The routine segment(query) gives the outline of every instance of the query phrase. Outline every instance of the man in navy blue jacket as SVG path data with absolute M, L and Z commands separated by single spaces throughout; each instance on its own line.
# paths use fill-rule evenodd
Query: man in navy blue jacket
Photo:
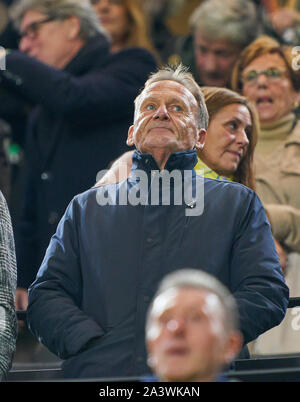
M 30 117 L 25 151 L 27 170 L 25 177 L 25 194 L 20 194 L 24 202 L 17 232 L 18 287 L 17 292 L 17 308 L 26 309 L 27 289 L 34 280 L 51 237 L 55 232 L 58 223 L 71 199 L 94 184 L 97 173 L 126 150 L 126 135 L 133 116 L 133 102 L 148 75 L 156 69 L 156 64 L 152 55 L 143 48 L 130 48 L 114 54 L 109 54 L 109 41 L 99 24 L 99 20 L 89 1 L 59 0 L 27 0 L 18 3 L 14 11 L 14 20 L 21 36 L 20 51 L 11 51 L 6 58 L 6 71 L 2 72 L 3 85 L 9 90 L 25 98 L 36 106 Z
M 283 279 L 270 228 L 262 205 L 255 192 L 237 183 L 207 179 L 195 174 L 193 169 L 197 161 L 196 149 L 204 145 L 208 116 L 201 91 L 191 75 L 180 66 L 174 71 L 168 67 L 151 76 L 136 101 L 134 124 L 129 129 L 127 143 L 136 147 L 131 175 L 121 182 L 91 189 L 75 197 L 69 205 L 51 241 L 36 279 L 29 291 L 28 322 L 33 333 L 54 353 L 64 360 L 63 371 L 65 377 L 105 377 L 143 375 L 151 370 L 147 367 L 144 329 L 147 309 L 160 281 L 167 273 L 187 266 L 206 271 L 218 278 L 233 294 L 237 302 L 240 316 L 240 330 L 246 344 L 268 329 L 280 323 L 284 316 L 288 302 L 288 289 Z M 171 173 L 175 180 L 164 181 Z

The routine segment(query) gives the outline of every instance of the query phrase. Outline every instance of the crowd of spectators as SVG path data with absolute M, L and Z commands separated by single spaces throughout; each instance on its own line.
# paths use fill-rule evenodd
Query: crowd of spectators
M 150 74 L 165 64 L 175 65 L 182 63 L 189 68 L 203 92 L 211 120 L 205 146 L 198 153 L 198 166 L 208 177 L 239 182 L 256 191 L 263 203 L 270 222 L 276 248 L 284 275 L 294 296 L 299 296 L 300 242 L 300 199 L 298 187 L 300 154 L 299 123 L 299 68 L 295 47 L 300 44 L 300 5 L 298 1 L 282 0 L 132 0 L 1 0 L 0 5 L 0 45 L 5 51 L 5 67 L 0 72 L 0 189 L 8 205 L 16 245 L 17 281 L 12 286 L 16 310 L 27 310 L 28 289 L 35 279 L 50 241 L 71 199 L 95 185 L 98 171 L 111 167 L 123 154 L 130 169 L 132 153 L 126 142 L 128 129 L 134 119 L 134 101 Z M 295 342 L 296 330 L 292 328 L 293 314 L 291 310 L 289 321 L 254 342 L 250 350 L 253 354 L 274 354 L 300 351 Z M 230 130 L 248 134 L 238 140 L 242 162 L 228 168 L 217 148 L 222 134 L 221 127 L 228 127 L 230 119 Z M 239 128 L 232 127 L 238 113 L 242 116 Z M 187 9 L 190 16 L 184 20 L 180 19 Z M 236 116 L 222 122 L 222 109 L 224 116 Z M 182 29 L 176 29 L 179 20 Z M 12 338 L 17 338 L 12 329 Z

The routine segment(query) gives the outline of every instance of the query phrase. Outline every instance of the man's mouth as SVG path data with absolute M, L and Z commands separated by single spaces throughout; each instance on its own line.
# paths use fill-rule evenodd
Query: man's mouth
M 157 127 L 152 127 L 147 131 L 149 132 L 154 130 L 157 131 L 165 131 L 167 130 L 173 132 L 173 131 L 170 127 L 160 126 L 155 126 Z
M 188 348 L 184 346 L 172 346 L 167 349 L 167 351 L 166 351 L 169 356 L 185 356 L 188 352 Z

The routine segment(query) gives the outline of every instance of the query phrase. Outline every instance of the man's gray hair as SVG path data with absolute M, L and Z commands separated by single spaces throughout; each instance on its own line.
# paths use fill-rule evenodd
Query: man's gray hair
M 149 78 L 146 82 L 142 92 L 138 96 L 135 100 L 135 111 L 137 112 L 142 93 L 146 89 L 151 85 L 156 82 L 167 80 L 177 82 L 182 85 L 192 93 L 196 100 L 199 108 L 198 121 L 199 127 L 206 130 L 208 126 L 209 117 L 203 94 L 199 86 L 190 72 L 188 72 L 188 68 L 180 64 L 176 66 L 167 66 L 163 67 L 156 72 L 151 74 Z
M 192 31 L 199 30 L 206 37 L 210 40 L 226 40 L 235 45 L 244 47 L 254 40 L 257 35 L 258 30 L 257 23 L 258 25 L 257 11 L 255 6 L 252 1 L 246 0 L 205 0 L 200 6 L 195 9 L 190 18 L 190 26 Z
M 87 40 L 95 36 L 99 33 L 101 33 L 107 36 L 107 34 L 100 25 L 99 19 L 92 6 L 89 0 L 24 0 L 20 1 L 16 1 L 10 9 L 10 14 L 15 26 L 19 31 L 21 22 L 25 14 L 29 11 L 35 11 L 58 20 L 63 20 L 74 16 L 78 18 L 80 22 L 80 30 L 79 34 L 80 38 L 86 41 Z
M 152 312 L 155 301 L 159 296 L 171 289 L 191 288 L 208 291 L 216 295 L 219 300 L 224 312 L 224 327 L 227 331 L 238 330 L 239 328 L 239 317 L 237 304 L 235 299 L 229 290 L 215 277 L 201 270 L 189 268 L 185 268 L 173 272 L 167 275 L 162 281 L 147 312 L 146 325 L 146 339 L 152 323 Z

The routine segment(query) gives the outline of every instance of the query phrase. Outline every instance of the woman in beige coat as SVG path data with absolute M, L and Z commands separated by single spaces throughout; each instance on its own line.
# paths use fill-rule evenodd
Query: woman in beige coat
M 255 166 L 256 188 L 268 215 L 287 283 L 290 288 L 290 297 L 300 297 L 300 128 L 300 124 L 294 111 L 298 105 L 300 85 L 299 70 L 296 65 L 296 55 L 293 60 L 292 48 L 284 48 L 275 40 L 266 36 L 262 36 L 249 45 L 242 53 L 234 69 L 232 83 L 234 89 L 240 92 L 255 105 L 259 116 L 260 126 L 258 141 L 254 156 Z M 296 307 L 289 310 L 282 324 L 263 335 L 251 345 L 252 353 L 257 355 L 289 353 L 300 352 L 300 308 Z

